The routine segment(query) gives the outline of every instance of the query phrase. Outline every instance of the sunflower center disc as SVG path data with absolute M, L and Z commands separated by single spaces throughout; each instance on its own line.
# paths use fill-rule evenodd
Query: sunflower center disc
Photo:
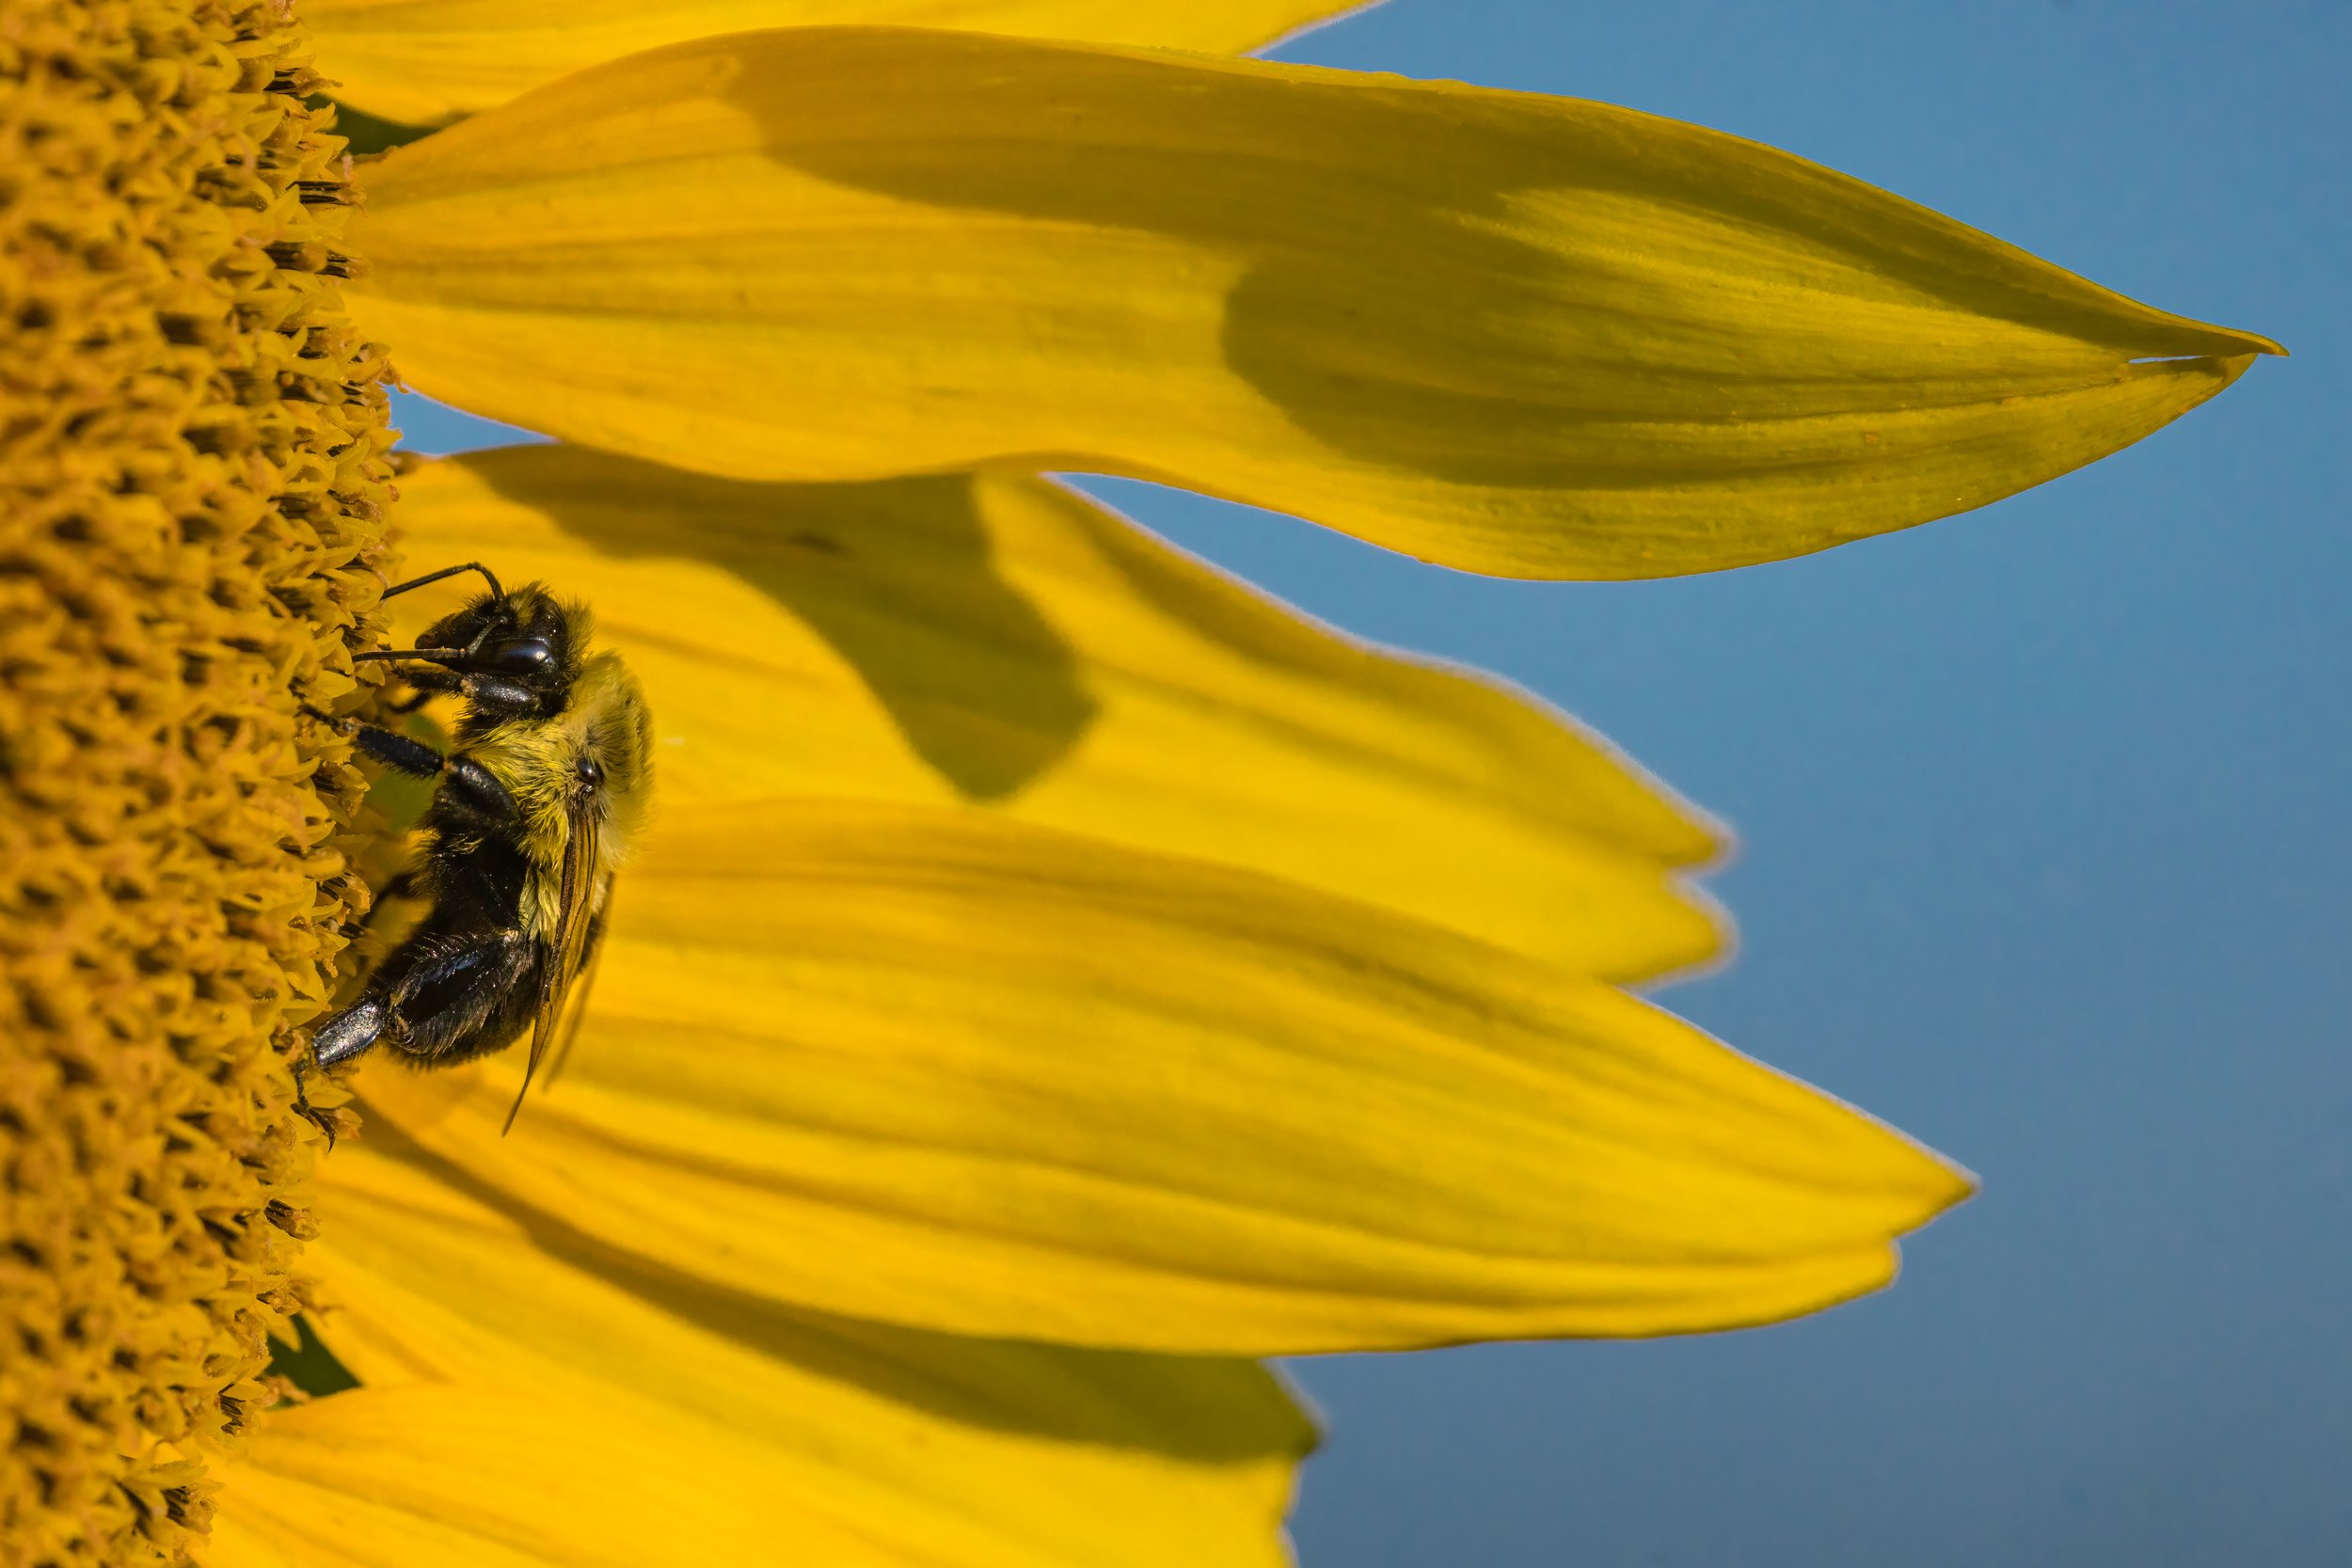
M 226 0 L 0 0 L 0 1564 L 183 1561 L 209 1517 L 202 1457 L 272 1403 L 265 1336 L 303 1301 L 297 1265 L 317 1135 L 292 1115 L 288 1054 L 326 999 L 344 926 L 368 896 L 344 865 L 363 784 L 342 741 L 300 715 L 354 689 L 349 650 L 373 641 L 390 445 L 381 355 L 350 332 L 336 290 L 357 268 L 337 239 L 349 198 L 343 146 L 303 103 L 318 85 L 286 6 Z

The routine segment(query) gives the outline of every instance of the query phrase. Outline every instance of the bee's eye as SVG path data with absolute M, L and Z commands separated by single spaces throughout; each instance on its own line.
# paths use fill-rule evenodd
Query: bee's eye
M 544 639 L 534 637 L 501 641 L 484 651 L 475 660 L 476 667 L 490 673 L 507 675 L 527 676 L 544 672 L 552 664 L 554 656 L 549 643 Z
M 576 775 L 582 784 L 592 787 L 601 784 L 604 775 L 602 768 L 594 757 L 582 753 L 578 759 L 575 765 Z

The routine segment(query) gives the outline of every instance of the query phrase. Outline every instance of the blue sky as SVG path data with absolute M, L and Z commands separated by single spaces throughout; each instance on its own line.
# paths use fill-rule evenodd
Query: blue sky
M 1980 1172 L 1984 1196 L 1915 1242 L 1894 1291 L 1803 1323 L 1733 1337 L 1643 1344 L 1514 1346 L 1299 1364 L 1335 1434 L 1311 1469 L 1295 1530 L 1309 1567 L 1934 1568 L 1992 1563 L 2335 1565 L 2352 1560 L 2352 1354 L 2344 1345 L 2352 1202 L 2352 743 L 2343 630 L 2352 576 L 2344 442 L 2352 7 L 2056 3 L 1571 6 L 1533 0 L 1402 0 L 1281 50 L 1295 59 L 1603 99 L 1767 140 L 1919 199 L 2157 306 L 2276 335 L 2296 353 L 2121 457 L 1980 513 L 1777 567 L 1649 585 L 1534 585 L 1481 580 L 1405 562 L 1295 522 L 1123 483 L 1097 489 L 1154 528 L 1353 631 L 1499 670 L 1576 712 L 1739 830 L 1742 853 L 1714 883 L 1744 932 L 1737 964 L 1664 1000 L 1740 1046 L 1881 1114 Z M 464 428 L 411 403 L 403 417 L 428 451 L 465 442 Z

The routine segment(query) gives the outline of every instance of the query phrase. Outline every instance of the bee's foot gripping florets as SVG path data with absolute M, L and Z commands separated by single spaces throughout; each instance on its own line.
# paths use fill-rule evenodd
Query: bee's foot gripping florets
M 310 1122 L 323 1133 L 330 1153 L 337 1140 L 341 1119 L 335 1111 L 315 1106 L 309 1097 L 307 1081 L 310 1072 L 315 1069 L 310 1062 L 297 1059 L 292 1067 L 294 1090 L 294 1106 L 295 1113 Z

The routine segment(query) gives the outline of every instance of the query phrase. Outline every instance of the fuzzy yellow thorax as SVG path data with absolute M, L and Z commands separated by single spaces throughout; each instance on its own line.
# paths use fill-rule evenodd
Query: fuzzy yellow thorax
M 289 1053 L 330 991 L 334 959 L 368 895 L 344 867 L 363 784 L 343 742 L 300 714 L 352 692 L 351 650 L 373 641 L 390 440 L 381 356 L 349 330 L 336 291 L 357 266 L 338 240 L 351 197 L 343 144 L 303 103 L 318 84 L 283 0 L 0 0 L 0 1564 L 183 1561 L 210 1514 L 202 1457 L 272 1403 L 266 1336 L 304 1301 L 297 1263 L 317 1135 L 290 1115 Z
M 530 868 L 522 902 L 523 930 L 543 940 L 560 927 L 562 913 L 562 865 L 570 830 L 567 806 L 575 764 L 582 755 L 596 759 L 606 784 L 596 802 L 596 861 L 587 895 L 592 911 L 604 908 L 610 879 L 622 864 L 644 818 L 651 786 L 651 721 L 638 683 L 613 653 L 602 650 L 586 658 L 564 712 L 550 721 L 500 725 L 467 750 L 505 786 L 520 809 L 526 828 L 519 842 Z M 584 610 L 572 609 L 575 634 L 584 642 L 589 626 Z

